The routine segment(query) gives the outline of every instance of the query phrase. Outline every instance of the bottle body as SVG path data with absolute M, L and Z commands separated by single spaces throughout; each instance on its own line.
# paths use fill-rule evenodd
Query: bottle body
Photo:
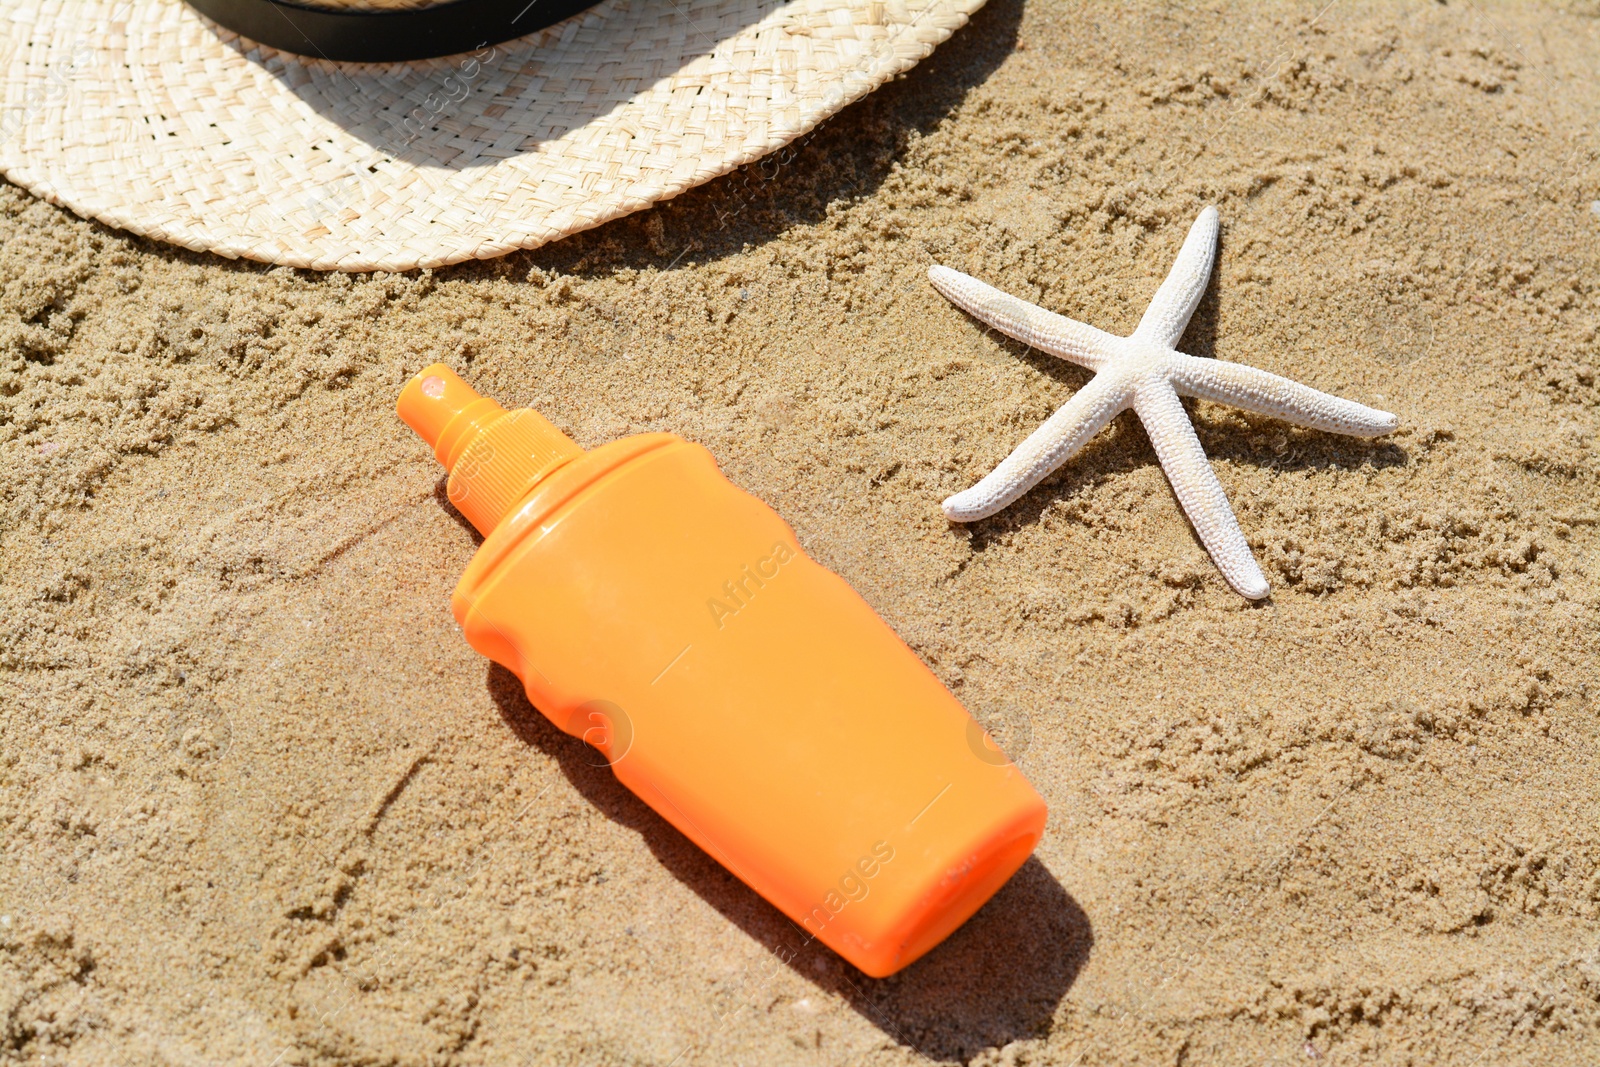
M 565 462 L 545 476 L 494 527 L 457 588 L 452 607 L 472 646 L 519 675 L 534 706 L 560 727 L 605 751 L 619 779 L 672 824 L 802 927 L 871 976 L 887 975 L 925 953 L 976 911 L 1028 857 L 1043 831 L 1045 805 L 1017 768 L 996 753 L 972 718 L 918 658 L 844 581 L 805 555 L 778 514 L 722 477 L 709 451 L 670 435 L 655 433 L 614 442 Z

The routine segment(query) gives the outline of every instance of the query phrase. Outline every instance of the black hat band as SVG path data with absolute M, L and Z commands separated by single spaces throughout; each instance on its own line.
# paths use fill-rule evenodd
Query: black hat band
M 220 25 L 258 43 L 302 56 L 349 62 L 393 62 L 425 59 L 470 51 L 536 32 L 592 6 L 598 0 L 457 0 L 417 9 L 340 11 L 277 0 L 188 0 L 189 5 Z

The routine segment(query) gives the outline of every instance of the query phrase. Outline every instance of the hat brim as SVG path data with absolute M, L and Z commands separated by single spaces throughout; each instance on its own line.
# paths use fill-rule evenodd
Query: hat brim
M 491 257 L 539 245 L 667 199 L 778 148 L 927 56 L 983 4 L 978 0 L 611 0 L 531 36 L 454 57 L 396 64 L 341 64 L 278 52 L 239 38 L 175 0 L 14 0 L 0 17 L 0 168 L 11 181 L 89 218 L 190 249 L 314 269 L 401 271 Z

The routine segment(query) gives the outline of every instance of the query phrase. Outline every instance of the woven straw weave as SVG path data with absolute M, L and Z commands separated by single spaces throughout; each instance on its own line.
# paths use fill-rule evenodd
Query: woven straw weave
M 545 31 L 471 55 L 404 64 L 336 64 L 274 52 L 219 30 L 177 0 L 5 0 L 0 16 L 0 171 L 37 195 L 114 226 L 197 250 L 316 269 L 397 271 L 493 256 L 546 243 L 672 196 L 776 149 L 923 58 L 960 26 L 984 0 L 608 0 Z

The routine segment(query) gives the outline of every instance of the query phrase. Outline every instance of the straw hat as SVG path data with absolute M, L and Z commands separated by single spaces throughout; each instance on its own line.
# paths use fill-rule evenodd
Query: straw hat
M 542 244 L 668 198 L 774 150 L 922 59 L 961 25 L 984 0 L 602 0 L 544 29 L 507 41 L 490 40 L 526 28 L 541 12 L 567 15 L 585 0 L 316 0 L 316 9 L 270 0 L 76 0 L 6 0 L 0 7 L 0 172 L 34 194 L 111 225 L 193 249 L 317 269 L 396 271 L 490 257 Z M 440 58 L 381 63 L 305 57 L 259 16 L 268 13 L 335 27 L 301 34 L 307 52 L 359 57 L 412 39 L 460 48 L 462 35 L 480 36 L 482 46 Z M 269 40 L 276 48 L 241 36 L 198 13 L 196 7 Z

